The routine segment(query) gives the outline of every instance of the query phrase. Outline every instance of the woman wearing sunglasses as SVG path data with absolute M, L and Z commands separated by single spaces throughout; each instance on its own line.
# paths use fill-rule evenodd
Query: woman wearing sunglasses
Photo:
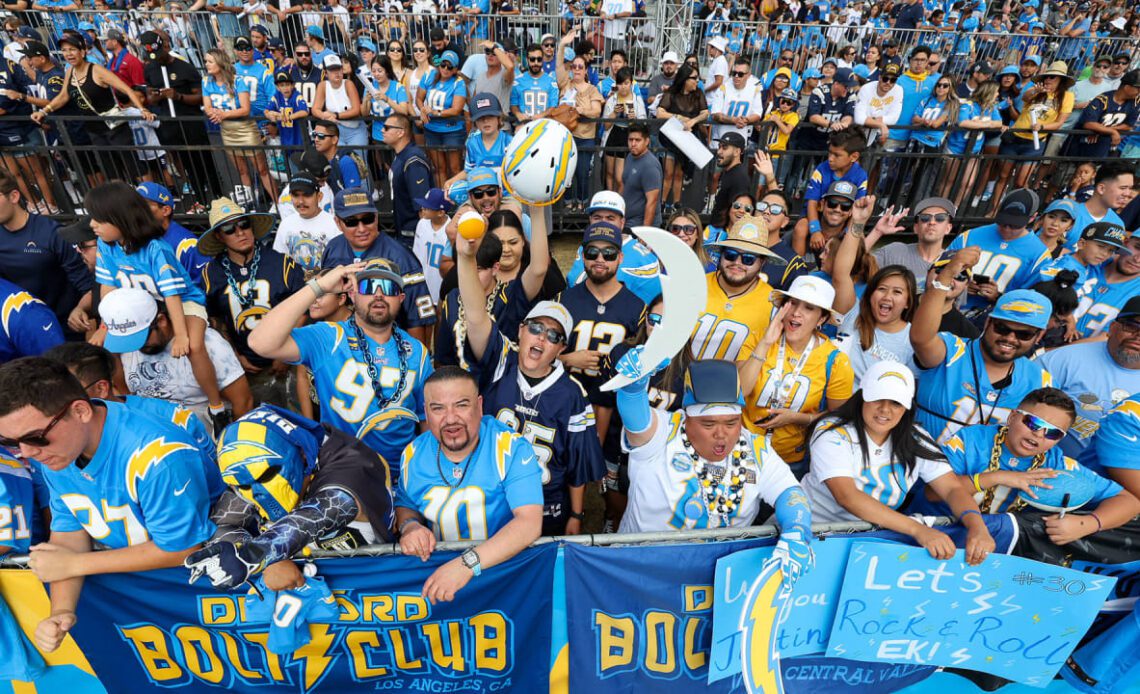
M 711 259 L 703 243 L 699 225 L 700 221 L 699 215 L 692 209 L 682 208 L 675 211 L 668 220 L 665 226 L 666 230 L 683 241 L 688 246 L 692 249 L 694 253 L 705 268 L 706 273 L 716 271 L 716 262 Z
M 928 197 L 938 179 L 941 168 L 941 155 L 948 128 L 957 122 L 960 106 L 960 101 L 956 94 L 956 86 L 953 78 L 949 76 L 940 76 L 936 82 L 933 90 L 922 103 L 912 119 L 912 124 L 927 129 L 912 131 L 911 150 L 929 156 L 921 160 L 921 170 L 918 185 L 911 191 L 912 199 L 919 200 Z
M 1043 490 L 1057 488 L 1063 490 L 1067 484 L 1093 491 L 1080 513 L 1046 516 L 1045 524 L 1048 537 L 1055 545 L 1065 545 L 1089 535 L 1125 524 L 1140 511 L 1140 502 L 1116 482 L 1102 477 L 1065 456 L 1057 445 L 1065 436 L 1077 417 L 1075 407 L 1070 397 L 1058 389 L 1047 387 L 1029 392 L 1003 424 L 979 425 L 964 428 L 942 446 L 951 467 L 959 477 L 958 484 L 974 496 L 982 513 L 1016 513 L 1033 504 Z
M 432 70 L 422 81 L 416 93 L 416 103 L 424 126 L 426 148 L 435 173 L 436 187 L 444 188 L 444 182 L 458 174 L 462 169 L 462 154 L 465 143 L 466 129 L 463 115 L 467 99 L 466 85 L 459 75 L 460 60 L 455 51 L 446 50 L 441 54 L 437 69 Z
M 414 139 L 417 145 L 423 147 L 425 143 L 425 137 L 420 115 L 417 96 L 422 82 L 434 69 L 431 60 L 431 53 L 429 44 L 424 39 L 416 39 L 412 44 L 411 54 L 412 58 L 410 66 L 401 73 L 401 68 L 393 64 L 393 70 L 400 76 L 396 77 L 402 83 L 407 91 L 409 102 L 412 106 L 415 121 L 414 134 Z
M 705 228 L 702 239 L 710 258 L 716 263 L 719 259 L 721 250 L 715 245 L 727 238 L 729 230 L 741 219 L 752 214 L 755 208 L 755 202 L 752 196 L 746 193 L 737 196 L 726 210 L 721 220 L 711 223 Z
M 560 104 L 572 106 L 580 119 L 572 132 L 578 152 L 578 156 L 568 206 L 570 212 L 584 212 L 587 197 L 590 193 L 589 182 L 593 156 L 597 148 L 595 142 L 598 125 L 595 120 L 602 114 L 605 101 L 598 89 L 588 81 L 588 62 L 586 56 L 576 56 L 567 64 L 564 52 L 570 48 L 580 33 L 576 30 L 563 37 L 556 52 L 556 78 L 560 93 Z
M 742 389 L 748 391 L 745 401 L 744 423 L 752 431 L 766 436 L 770 444 L 783 460 L 793 466 L 804 461 L 806 452 L 806 432 L 821 413 L 835 410 L 848 400 L 853 393 L 854 377 L 849 360 L 820 329 L 831 318 L 834 289 L 819 277 L 803 276 L 796 279 L 786 292 L 775 292 L 784 299 L 760 341 L 747 360 L 738 364 Z
M 909 492 L 920 480 L 941 498 L 946 499 L 954 517 L 967 528 L 966 561 L 975 566 L 996 548 L 972 494 L 961 486 L 946 457 L 929 434 L 916 425 L 913 407 L 915 383 L 912 371 L 898 362 L 882 361 L 869 368 L 861 388 L 844 405 L 815 423 L 810 430 L 811 467 L 803 482 L 817 522 L 864 521 L 911 537 L 935 559 L 949 559 L 957 549 L 949 535 L 899 512 Z

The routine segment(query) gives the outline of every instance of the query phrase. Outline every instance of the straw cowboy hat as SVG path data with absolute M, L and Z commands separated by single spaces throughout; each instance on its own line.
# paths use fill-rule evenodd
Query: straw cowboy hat
M 225 247 L 217 237 L 217 233 L 220 227 L 242 218 L 250 219 L 255 240 L 259 240 L 265 237 L 274 227 L 275 219 L 273 215 L 262 213 L 248 213 L 240 206 L 227 197 L 220 197 L 211 203 L 208 216 L 210 227 L 198 240 L 197 249 L 203 256 L 214 257 L 225 251 Z
M 724 240 L 711 244 L 723 248 L 731 248 L 746 253 L 750 253 L 763 256 L 777 264 L 786 264 L 786 260 L 768 248 L 768 241 L 769 231 L 765 220 L 758 216 L 744 216 L 735 223 Z
M 1069 75 L 1069 70 L 1066 62 L 1057 60 L 1051 63 L 1047 69 L 1035 76 L 1037 80 L 1052 76 L 1061 77 L 1062 89 L 1067 89 L 1075 83 L 1075 79 Z

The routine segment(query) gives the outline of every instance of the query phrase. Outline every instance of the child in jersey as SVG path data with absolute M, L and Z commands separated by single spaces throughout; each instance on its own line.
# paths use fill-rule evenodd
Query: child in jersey
M 162 239 L 164 231 L 154 218 L 147 203 L 134 188 L 124 182 L 111 182 L 93 188 L 85 197 L 85 205 L 92 219 L 91 226 L 99 238 L 96 277 L 104 297 L 117 286 L 143 288 L 165 304 L 174 332 L 171 348 L 172 357 L 189 357 L 195 378 L 208 400 L 209 414 L 217 432 L 229 422 L 217 382 L 216 372 L 205 347 L 207 320 L 204 292 L 192 280 L 177 258 L 174 249 Z M 104 325 L 96 334 L 97 344 L 101 344 L 107 329 Z
M 447 182 L 445 188 L 457 181 L 464 180 L 473 169 L 480 167 L 499 168 L 502 164 L 506 148 L 512 137 L 501 129 L 503 113 L 500 102 L 495 95 L 488 93 L 481 93 L 474 96 L 471 106 L 471 118 L 476 127 L 466 139 L 464 170 Z
M 273 96 L 265 113 L 267 119 L 276 124 L 281 143 L 287 156 L 304 148 L 307 138 L 306 120 L 309 115 L 309 106 L 295 87 L 294 81 L 288 70 L 280 70 L 275 76 L 277 91 Z
M 447 212 L 447 200 L 442 189 L 432 187 L 424 198 L 418 198 L 413 201 L 419 210 L 420 220 L 417 224 L 413 242 L 413 251 L 422 266 L 425 278 L 433 303 L 438 305 L 442 277 L 440 271 L 440 260 L 450 242 L 447 232 L 447 228 L 451 219 Z
M 853 200 L 866 196 L 868 175 L 858 162 L 866 146 L 866 135 L 862 127 L 854 126 L 846 130 L 833 132 L 829 138 L 827 159 L 819 164 L 812 173 L 804 197 L 807 202 L 808 235 L 805 239 L 798 233 L 794 234 L 793 243 L 799 255 L 807 255 L 808 247 L 817 252 L 821 250 L 828 239 L 822 232 L 819 219 L 823 200 L 831 194 L 832 183 L 841 181 L 850 183 L 854 189 Z
M 1109 221 L 1101 221 L 1089 225 L 1083 230 L 1075 252 L 1063 255 L 1042 265 L 1038 271 L 1038 281 L 1045 281 L 1056 276 L 1058 272 L 1065 270 L 1075 271 L 1078 275 L 1075 285 L 1079 299 L 1091 294 L 1102 277 L 1100 266 L 1117 252 L 1130 253 L 1124 246 L 1129 234 L 1124 228 Z

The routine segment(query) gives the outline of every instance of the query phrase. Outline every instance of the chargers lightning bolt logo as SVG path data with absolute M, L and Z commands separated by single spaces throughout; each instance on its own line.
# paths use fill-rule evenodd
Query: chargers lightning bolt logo
M 164 438 L 160 438 L 150 442 L 132 454 L 126 466 L 126 480 L 128 492 L 133 501 L 138 502 L 138 482 L 145 478 L 150 469 L 162 462 L 168 455 L 180 450 L 195 450 L 192 446 L 179 442 L 173 442 L 167 443 Z
M 789 594 L 783 590 L 783 575 L 776 562 L 770 562 L 764 568 L 753 584 L 741 613 L 741 628 L 743 632 L 741 659 L 744 684 L 749 694 L 783 694 L 783 686 L 776 643 L 776 635 Z

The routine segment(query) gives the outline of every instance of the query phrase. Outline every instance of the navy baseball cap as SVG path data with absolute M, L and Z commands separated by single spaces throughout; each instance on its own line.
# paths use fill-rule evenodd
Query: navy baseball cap
M 592 242 L 598 241 L 608 243 L 620 249 L 622 246 L 622 232 L 620 228 L 608 222 L 599 221 L 591 224 L 587 227 L 583 237 L 582 246 L 585 246 Z
M 303 174 L 298 174 L 289 181 L 289 190 L 291 194 L 296 190 L 303 193 L 312 194 L 319 190 L 320 186 L 317 181 L 313 177 Z
M 447 202 L 445 194 L 443 190 L 438 188 L 431 188 L 423 198 L 415 198 L 413 201 L 417 208 L 437 211 L 441 211 L 447 209 Z
M 173 197 L 170 191 L 165 187 L 160 184 L 152 182 L 145 182 L 136 187 L 136 191 L 146 200 L 159 204 L 169 206 L 174 206 Z
M 40 35 L 33 27 L 25 25 L 18 28 L 16 35 L 21 38 L 33 39 L 37 40 L 41 38 Z
M 270 33 L 268 29 L 263 25 L 259 24 L 255 24 L 250 27 L 250 32 L 257 32 L 263 35 L 268 37 Z
M 855 77 L 853 71 L 848 68 L 839 68 L 836 72 L 833 79 L 834 83 L 849 87 L 855 84 Z
M 470 108 L 470 113 L 472 120 L 477 120 L 485 116 L 501 116 L 503 112 L 500 101 L 494 94 L 484 92 L 475 95 Z
M 363 188 L 358 188 L 343 189 L 335 195 L 334 210 L 336 216 L 341 219 L 369 212 L 373 213 L 377 211 L 368 192 Z

